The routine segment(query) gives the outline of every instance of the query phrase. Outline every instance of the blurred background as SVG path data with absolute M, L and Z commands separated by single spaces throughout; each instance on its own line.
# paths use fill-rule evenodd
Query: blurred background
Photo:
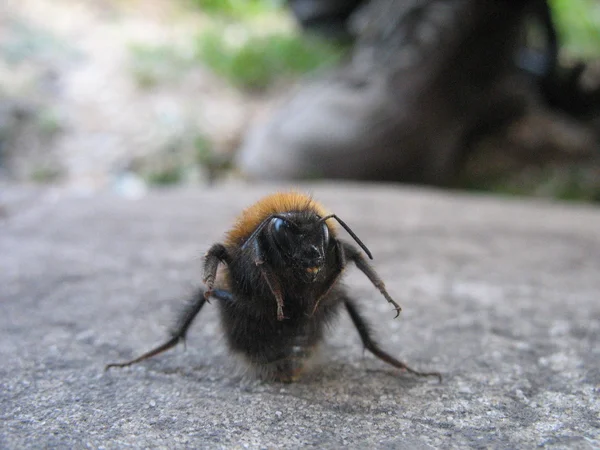
M 0 181 L 58 186 L 84 193 L 111 190 L 127 196 L 142 195 L 149 187 L 171 185 L 206 185 L 234 180 L 356 179 L 432 185 L 473 190 L 600 202 L 600 2 L 593 0 L 524 1 L 520 7 L 508 1 L 428 0 L 317 1 L 245 0 L 7 0 L 0 5 Z

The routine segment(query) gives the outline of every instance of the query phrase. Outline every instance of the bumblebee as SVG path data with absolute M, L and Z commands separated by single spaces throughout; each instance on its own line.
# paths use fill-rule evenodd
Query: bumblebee
M 341 276 L 349 262 L 361 270 L 389 303 L 394 307 L 397 317 L 401 309 L 388 293 L 383 282 L 357 247 L 338 238 L 336 222 L 346 231 L 371 260 L 373 255 L 348 225 L 335 214 L 329 214 L 323 206 L 308 196 L 296 191 L 269 195 L 243 211 L 222 242 L 214 244 L 205 255 L 203 281 L 206 287 L 200 289 L 182 312 L 167 342 L 135 359 L 127 362 L 109 364 L 105 368 L 129 366 L 166 351 L 185 339 L 188 329 L 209 298 L 217 300 L 222 325 L 228 346 L 232 352 L 240 356 L 263 378 L 283 382 L 293 382 L 299 378 L 324 335 L 327 325 L 333 321 L 342 308 L 346 309 L 366 349 L 390 365 L 418 376 L 434 376 L 441 380 L 441 375 L 436 372 L 418 372 L 383 351 L 373 338 L 370 329 L 354 302 L 340 282 Z M 217 283 L 217 270 L 222 264 L 224 271 L 224 281 Z

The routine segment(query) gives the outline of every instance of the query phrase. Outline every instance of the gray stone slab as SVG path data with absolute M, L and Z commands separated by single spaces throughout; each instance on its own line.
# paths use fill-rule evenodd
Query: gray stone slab
M 312 185 L 303 186 L 349 223 L 375 254 L 374 264 L 404 310 L 396 321 L 389 306 L 358 270 L 349 270 L 345 279 L 387 349 L 416 368 L 442 371 L 444 383 L 405 376 L 362 351 L 358 336 L 345 316 L 331 332 L 319 365 L 300 382 L 290 385 L 257 382 L 237 371 L 224 346 L 213 304 L 204 309 L 190 332 L 186 350 L 181 347 L 130 369 L 102 371 L 105 363 L 133 356 L 162 341 L 178 307 L 200 281 L 201 257 L 211 243 L 219 240 L 239 210 L 276 188 L 269 186 L 231 186 L 202 191 L 180 190 L 155 192 L 137 201 L 106 195 L 87 197 L 2 186 L 0 229 L 0 447 L 119 448 L 423 448 L 599 448 L 600 442 L 600 209 L 591 207 L 443 193 L 379 185 Z

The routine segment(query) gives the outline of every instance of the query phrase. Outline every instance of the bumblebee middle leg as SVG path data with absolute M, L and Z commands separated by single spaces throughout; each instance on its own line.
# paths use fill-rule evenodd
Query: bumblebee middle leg
M 348 261 L 353 261 L 357 268 L 363 272 L 389 303 L 393 305 L 396 312 L 396 318 L 398 317 L 402 309 L 397 302 L 394 301 L 387 291 L 385 284 L 376 272 L 358 250 L 348 243 L 344 242 L 343 247 L 344 253 Z

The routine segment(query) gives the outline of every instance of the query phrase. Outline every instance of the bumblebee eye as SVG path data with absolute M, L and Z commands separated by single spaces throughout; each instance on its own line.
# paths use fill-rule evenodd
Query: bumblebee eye
M 285 220 L 281 218 L 277 217 L 272 219 L 272 234 L 276 244 L 281 249 L 287 252 L 291 246 L 290 237 L 290 224 Z
M 274 218 L 272 223 L 273 229 L 276 234 L 280 234 L 284 231 L 282 230 L 289 228 L 284 220 L 280 218 Z
M 323 230 L 323 238 L 324 248 L 326 248 L 328 247 L 329 239 L 329 233 L 328 226 L 324 223 L 322 224 Z

